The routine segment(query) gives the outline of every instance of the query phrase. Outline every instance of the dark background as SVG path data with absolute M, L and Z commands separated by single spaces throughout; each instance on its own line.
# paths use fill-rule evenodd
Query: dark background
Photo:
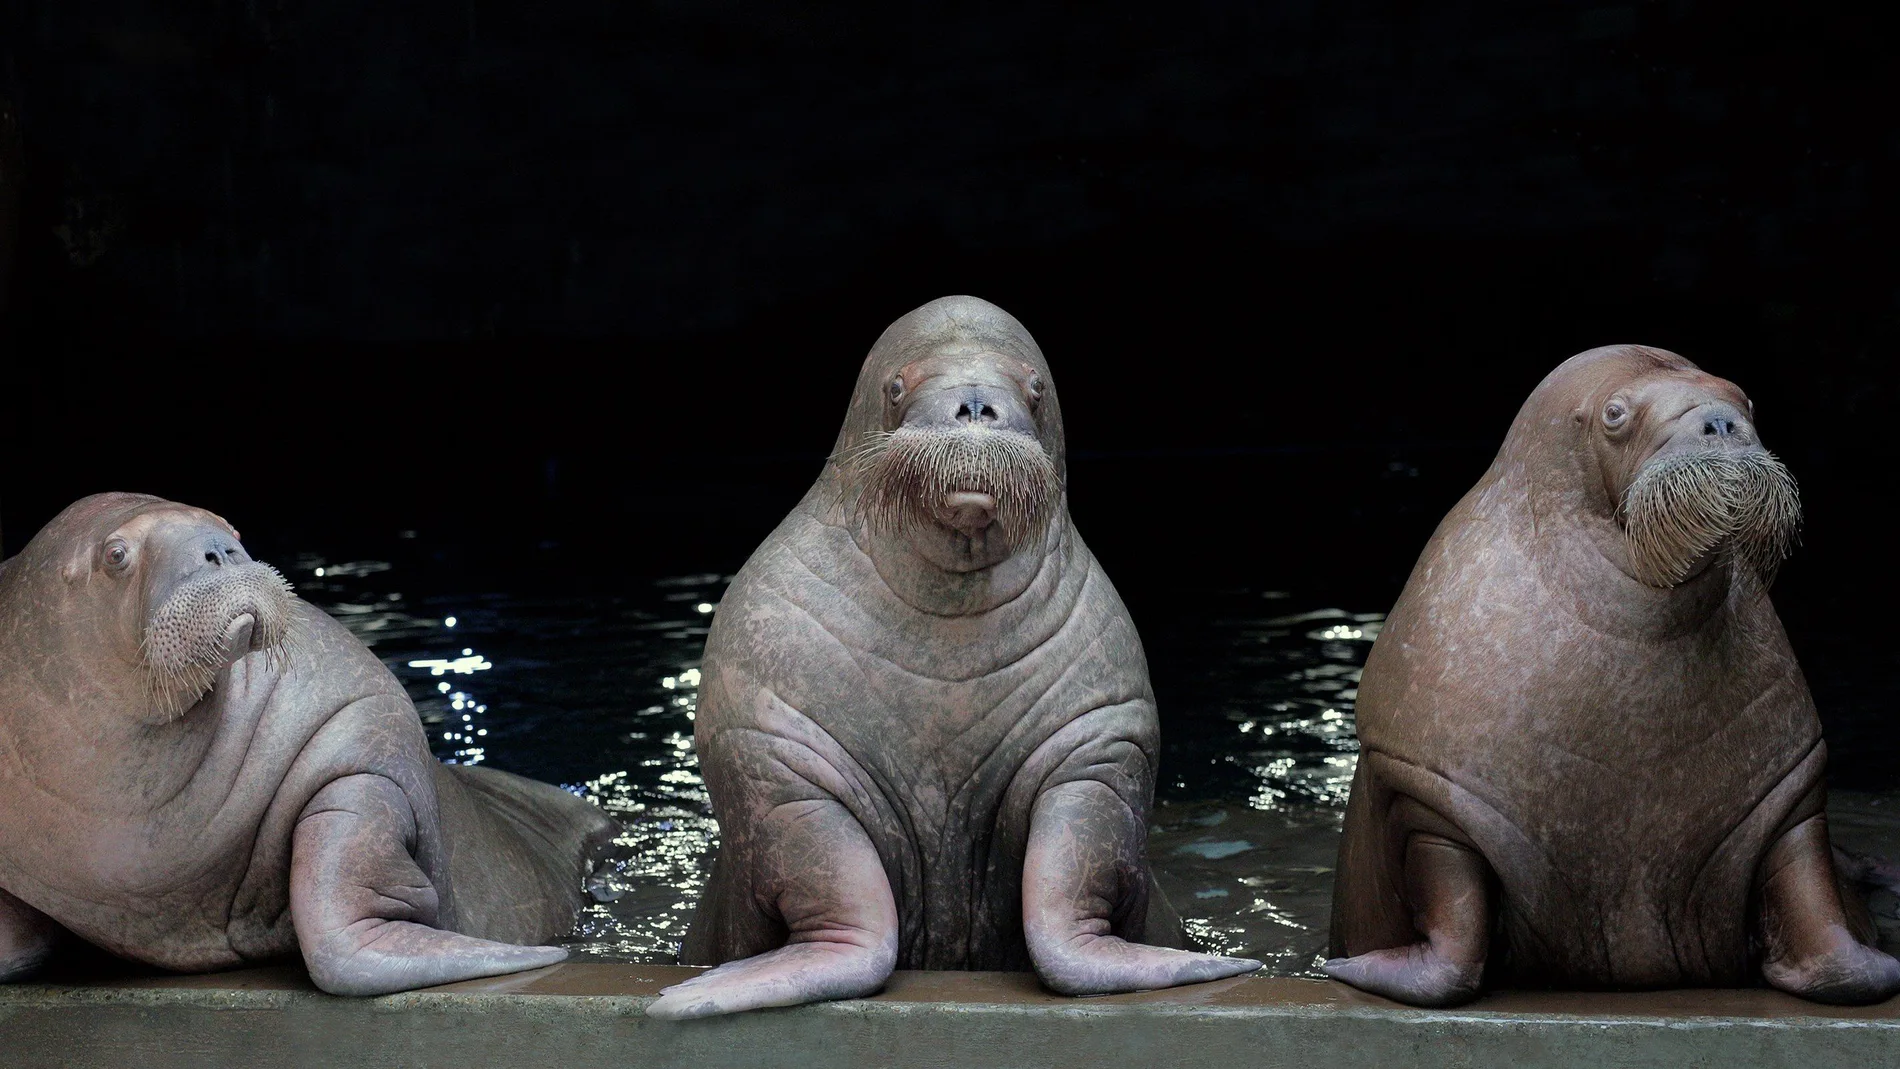
M 1388 606 L 1433 524 L 1482 470 L 1524 394 L 1565 355 L 1615 341 L 1670 347 L 1742 385 L 1757 400 L 1764 435 L 1803 481 L 1809 517 L 1805 544 L 1776 595 L 1829 722 L 1838 781 L 1890 783 L 1897 681 L 1891 643 L 1896 342 L 1900 68 L 1891 18 L 1850 3 L 1409 3 L 818 5 L 693 2 L 0 2 L 0 93 L 18 119 L 19 153 L 2 148 L 0 234 L 19 233 L 0 344 L 0 525 L 8 553 L 70 499 L 108 487 L 155 492 L 220 510 L 266 559 L 303 549 L 392 557 L 443 582 L 606 586 L 737 565 L 817 473 L 865 351 L 886 322 L 927 299 L 960 291 L 991 298 L 1024 320 L 1051 358 L 1070 424 L 1074 513 L 1146 628 L 1170 627 L 1207 588 L 1277 588 L 1357 610 Z M 1159 692 L 1195 670 L 1186 657 L 1155 665 Z

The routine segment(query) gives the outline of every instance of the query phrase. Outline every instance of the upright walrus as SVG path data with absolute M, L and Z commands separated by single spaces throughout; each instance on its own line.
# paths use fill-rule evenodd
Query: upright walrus
M 0 981 L 26 976 L 52 952 L 60 927 L 124 957 L 179 970 L 211 970 L 301 952 L 315 983 L 334 994 L 375 994 L 543 966 L 566 956 L 560 948 L 533 945 L 567 932 L 578 907 L 587 856 L 615 827 L 596 807 L 560 789 L 492 770 L 434 761 L 416 713 L 395 677 L 340 624 L 295 597 L 275 570 L 249 558 L 232 527 L 210 512 L 141 495 L 104 493 L 69 506 L 0 570 Z
M 981 299 L 955 296 L 928 303 L 888 327 L 866 358 L 833 457 L 807 495 L 742 568 L 717 609 L 703 663 L 695 742 L 723 836 L 713 875 L 683 950 L 688 964 L 727 964 L 668 990 L 647 1012 L 673 1019 L 873 993 L 894 968 L 1035 969 L 1053 990 L 1077 994 L 1153 988 L 1236 975 L 1260 963 L 1159 947 L 1183 945 L 1180 922 L 1151 878 L 1144 852 L 1158 750 L 1156 713 L 1140 641 L 1125 608 L 1067 517 L 1062 419 L 1045 358 L 1017 320 Z
M 1525 402 L 1491 468 L 1438 527 L 1371 652 L 1358 693 L 1361 755 L 1348 807 L 1335 893 L 1330 976 L 1415 1005 L 1451 1005 L 1472 998 L 1484 983 L 1623 988 L 1748 985 L 1757 979 L 1814 1000 L 1860 1004 L 1900 990 L 1900 963 L 1869 945 L 1873 933 L 1838 894 L 1823 806 L 1826 751 L 1810 694 L 1767 594 L 1774 568 L 1790 549 L 1800 510 L 1789 473 L 1760 443 L 1744 392 L 1672 353 L 1627 345 L 1583 352 L 1555 369 Z

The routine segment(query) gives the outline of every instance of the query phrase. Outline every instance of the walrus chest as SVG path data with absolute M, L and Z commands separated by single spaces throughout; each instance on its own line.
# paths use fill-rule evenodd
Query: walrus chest
M 783 717 L 767 716 L 762 728 L 798 731 L 800 720 L 821 734 L 841 773 L 882 811 L 859 814 L 870 825 L 896 820 L 921 849 L 930 841 L 987 834 L 1009 785 L 1031 755 L 1066 724 L 1096 708 L 1148 694 L 1142 662 L 1119 656 L 1132 641 L 1116 641 L 1127 628 L 1123 619 L 1091 630 L 1092 614 L 1051 605 L 1004 634 L 966 621 L 946 622 L 902 636 L 879 636 L 874 645 L 835 649 L 824 670 L 769 672 L 770 690 L 788 706 Z
M 1635 986 L 1747 982 L 1749 901 L 1760 864 L 1801 785 L 1787 782 L 1801 776 L 1784 767 L 1730 780 L 1733 790 L 1711 789 L 1703 777 L 1736 773 L 1735 768 L 1714 763 L 1624 782 L 1620 793 L 1612 781 L 1580 774 L 1541 803 L 1523 797 L 1506 801 L 1498 814 L 1503 834 L 1480 833 L 1481 850 L 1499 882 L 1504 959 L 1519 979 Z
M 903 746 L 855 753 L 864 775 L 853 812 L 879 851 L 900 912 L 900 967 L 935 969 L 1021 969 L 1028 965 L 1020 924 L 1020 855 L 1029 820 L 1027 805 L 1011 804 L 1010 787 L 1023 767 L 1029 737 L 1047 734 L 1006 717 L 970 716 L 964 732 L 954 735 L 923 734 L 906 739 Z
M 1019 920 L 1021 854 L 1036 793 L 1021 788 L 1026 767 L 1062 744 L 1052 741 L 1064 727 L 1105 703 L 1138 695 L 1137 680 L 1116 678 L 1106 663 L 1084 658 L 1027 657 L 991 674 L 965 680 L 941 680 L 893 668 L 865 672 L 850 702 L 818 705 L 809 711 L 846 786 L 837 795 L 869 835 L 884 863 L 902 919 L 902 965 L 919 968 L 1020 968 L 1028 965 Z M 1078 675 L 1093 685 L 1071 687 Z
M 1732 724 L 1692 746 L 1587 747 L 1581 740 L 1528 733 L 1466 757 L 1449 776 L 1472 800 L 1456 822 L 1469 833 L 1498 879 L 1506 958 L 1521 979 L 1635 986 L 1744 982 L 1748 975 L 1748 904 L 1757 869 L 1785 815 L 1819 771 L 1814 739 L 1796 734 L 1767 745 L 1750 745 L 1751 733 Z
M 1367 671 L 1361 694 L 1362 739 L 1368 753 L 1390 755 L 1437 783 L 1426 800 L 1478 848 L 1499 880 L 1499 905 L 1509 958 L 1525 979 L 1642 986 L 1746 980 L 1748 901 L 1757 867 L 1785 814 L 1818 775 L 1819 726 L 1803 680 L 1786 656 L 1718 630 L 1704 641 L 1642 647 L 1559 625 L 1536 646 L 1505 628 L 1393 643 Z
M 1031 753 L 1067 721 L 1087 710 L 1049 691 L 1035 671 L 954 683 L 886 678 L 866 691 L 873 704 L 830 716 L 820 711 L 819 719 L 845 755 L 856 786 L 876 802 L 860 815 L 876 838 L 896 837 L 923 860 L 943 859 L 954 866 L 972 840 L 987 840 L 995 833 L 1007 790 Z M 1007 815 L 1013 823 L 1027 820 L 1027 813 Z

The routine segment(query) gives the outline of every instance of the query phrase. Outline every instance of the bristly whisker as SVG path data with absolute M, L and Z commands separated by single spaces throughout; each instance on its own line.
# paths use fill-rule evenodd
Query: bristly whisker
M 947 430 L 902 428 L 893 432 L 870 432 L 857 445 L 839 452 L 839 463 L 859 486 L 853 506 L 855 516 L 871 530 L 887 534 L 934 522 L 936 508 L 948 494 L 960 491 L 985 492 L 997 501 L 995 523 L 1006 542 L 1014 548 L 1040 536 L 1053 516 L 1061 492 L 1060 475 L 1037 439 L 1017 432 L 982 429 Z
M 1682 582 L 1699 559 L 1717 549 L 1768 581 L 1796 543 L 1801 515 L 1798 492 L 1792 476 L 1777 458 L 1763 450 L 1739 454 L 1711 450 L 1680 455 L 1647 466 L 1630 486 L 1621 509 L 1632 566 L 1641 581 L 1664 588 Z
M 877 458 L 888 446 L 896 431 L 873 431 L 867 433 L 860 441 L 836 452 L 828 459 L 855 475 L 862 475 L 875 463 Z
M 287 666 L 295 622 L 289 585 L 276 570 L 258 561 L 198 575 L 174 590 L 154 612 L 141 637 L 140 652 L 144 667 L 147 708 L 174 721 L 210 692 L 224 666 L 257 650 L 265 653 L 265 663 L 275 669 Z M 247 613 L 252 619 L 250 650 L 232 651 L 225 649 L 225 635 L 232 621 Z

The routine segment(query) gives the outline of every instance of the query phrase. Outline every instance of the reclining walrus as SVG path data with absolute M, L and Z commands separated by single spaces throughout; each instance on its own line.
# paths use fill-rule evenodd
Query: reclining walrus
M 118 955 L 172 969 L 201 972 L 301 953 L 315 983 L 331 993 L 368 995 L 528 969 L 560 961 L 564 950 L 539 944 L 570 930 L 590 854 L 616 827 L 598 808 L 557 788 L 489 769 L 442 765 L 431 756 L 418 716 L 395 677 L 341 625 L 295 597 L 276 571 L 249 558 L 231 527 L 212 513 L 147 496 L 103 493 L 70 505 L 0 570 L 0 981 L 28 976 L 53 951 L 60 927 Z
M 707 642 L 694 738 L 722 832 L 721 852 L 685 944 L 686 962 L 721 966 L 667 991 L 647 1012 L 671 1019 L 871 994 L 895 968 L 1034 969 L 1053 990 L 1073 994 L 1122 991 L 1217 979 L 1260 967 L 1252 960 L 1185 952 L 1180 921 L 1153 881 L 1144 853 L 1158 752 L 1158 721 L 1140 642 L 1127 611 L 1067 516 L 1061 412 L 1043 355 L 1019 322 L 977 298 L 951 297 L 922 306 L 889 326 L 866 358 L 833 457 L 812 489 L 743 567 L 721 602 Z
M 1670 352 L 1617 346 L 1578 354 L 1552 372 L 1525 402 L 1490 470 L 1439 525 L 1371 652 L 1358 693 L 1361 756 L 1348 807 L 1335 892 L 1329 976 L 1421 1006 L 1470 1000 L 1484 983 L 1627 988 L 1769 984 L 1815 1001 L 1875 1002 L 1900 990 L 1900 962 L 1874 948 L 1866 913 L 1838 891 L 1824 811 L 1826 751 L 1810 693 L 1767 593 L 1775 567 L 1789 550 L 1800 511 L 1792 479 L 1756 435 L 1753 405 L 1740 389 Z

